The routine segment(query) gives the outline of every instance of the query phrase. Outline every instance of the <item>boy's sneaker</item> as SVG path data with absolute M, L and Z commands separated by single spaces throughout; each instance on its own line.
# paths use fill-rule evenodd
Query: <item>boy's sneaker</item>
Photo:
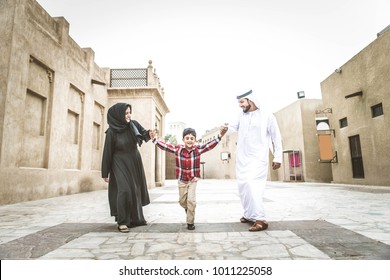
M 187 224 L 187 229 L 190 230 L 194 230 L 195 229 L 195 225 L 193 224 Z

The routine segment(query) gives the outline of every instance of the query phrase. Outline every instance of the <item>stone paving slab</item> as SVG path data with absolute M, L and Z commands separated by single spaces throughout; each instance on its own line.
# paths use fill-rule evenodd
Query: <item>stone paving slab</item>
M 144 258 L 149 259 L 156 252 L 163 251 L 166 256 L 187 259 L 207 258 L 250 259 L 296 259 L 300 258 L 333 259 L 390 259 L 390 245 L 382 243 L 324 221 L 290 221 L 286 222 L 270 222 L 270 227 L 266 232 L 252 233 L 247 231 L 248 225 L 240 223 L 198 224 L 194 232 L 189 232 L 184 224 L 152 224 L 131 229 L 131 242 L 126 234 L 118 235 L 113 224 L 85 223 L 66 223 L 55 226 L 0 245 L 0 259 L 34 259 L 42 257 L 65 259 L 79 258 L 96 259 L 107 258 L 107 243 L 111 246 L 117 242 L 123 254 L 120 259 Z M 177 255 L 176 253 L 181 247 L 183 251 L 188 244 L 196 250 Z M 145 256 L 146 239 L 150 245 Z M 226 255 L 221 253 L 226 250 L 230 253 Z M 96 233 L 90 237 L 89 233 Z M 59 248 L 61 248 L 58 252 L 54 252 Z M 156 254 L 156 258 L 162 257 Z M 165 238 L 165 242 L 160 242 Z

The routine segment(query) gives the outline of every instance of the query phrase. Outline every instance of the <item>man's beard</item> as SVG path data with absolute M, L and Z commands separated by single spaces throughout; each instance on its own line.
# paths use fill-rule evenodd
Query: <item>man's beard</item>
M 243 107 L 243 112 L 246 113 L 250 110 L 251 106 L 250 103 L 249 105 L 244 108 Z

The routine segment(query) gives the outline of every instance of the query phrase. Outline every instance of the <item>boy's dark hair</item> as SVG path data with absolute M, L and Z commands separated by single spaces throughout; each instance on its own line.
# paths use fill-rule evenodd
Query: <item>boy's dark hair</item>
M 186 135 L 191 134 L 196 137 L 196 131 L 192 128 L 185 128 L 183 131 L 183 139 Z

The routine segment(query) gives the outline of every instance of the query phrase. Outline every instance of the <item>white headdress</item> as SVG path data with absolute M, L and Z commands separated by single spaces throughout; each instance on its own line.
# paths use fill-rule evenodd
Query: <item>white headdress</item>
M 258 95 L 254 94 L 252 90 L 249 91 L 243 94 L 237 96 L 237 100 L 239 100 L 243 98 L 246 98 L 250 100 L 259 108 L 260 104 L 261 104 L 260 99 L 256 96 Z

